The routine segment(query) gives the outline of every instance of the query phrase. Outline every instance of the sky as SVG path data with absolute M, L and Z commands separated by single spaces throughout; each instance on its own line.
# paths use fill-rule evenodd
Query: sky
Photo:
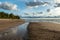
M 16 15 L 23 16 L 60 16 L 60 0 L 0 0 L 0 11 L 2 11 L 8 13 L 12 13 Z

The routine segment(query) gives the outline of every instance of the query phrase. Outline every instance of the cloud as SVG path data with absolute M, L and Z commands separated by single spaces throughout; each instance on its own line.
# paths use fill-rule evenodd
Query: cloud
M 36 0 L 33 2 L 26 2 L 26 6 L 31 8 L 36 7 L 36 8 L 40 6 L 46 6 L 50 3 L 46 2 L 36 2 Z
M 60 7 L 60 3 L 55 3 L 55 6 L 53 7 Z
M 56 7 L 58 8 L 51 9 L 51 10 L 48 14 L 48 15 L 51 14 L 50 16 L 60 16 L 60 7 Z
M 22 16 L 31 16 L 34 17 L 35 16 L 35 17 L 38 17 L 38 16 L 44 16 L 44 12 L 41 11 L 41 12 L 25 12 Z M 35 15 L 33 16 L 33 15 Z
M 47 12 L 50 12 L 50 9 L 47 9 Z
M 28 2 L 28 0 L 16 0 L 19 1 L 24 2 Z
M 56 3 L 60 3 L 60 0 L 54 0 L 55 2 Z
M 38 8 L 40 6 L 36 5 L 38 6 L 28 6 L 26 7 L 30 9 L 31 8 Z
M 54 7 L 57 8 L 55 7 L 60 7 L 60 0 L 54 0 L 55 2 L 55 3 Z
M 34 2 L 37 2 L 37 0 L 34 0 Z
M 0 2 L 0 7 L 1 9 L 10 10 L 18 10 L 17 7 L 17 5 L 16 4 L 12 4 L 7 2 Z

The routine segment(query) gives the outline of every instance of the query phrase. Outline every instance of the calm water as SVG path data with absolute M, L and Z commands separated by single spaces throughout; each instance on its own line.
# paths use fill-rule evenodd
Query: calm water
M 19 26 L 18 25 L 17 35 L 21 37 L 22 39 L 26 39 L 28 35 L 27 34 L 28 30 L 27 32 L 27 28 L 29 23 L 28 22 L 23 24 Z
M 18 26 L 19 27 L 11 28 L 10 28 L 4 31 L 5 32 L 0 32 L 0 40 L 17 40 L 15 39 L 20 40 L 25 40 L 27 37 L 27 27 L 29 23 L 27 22 L 23 24 Z
M 56 22 L 60 23 L 60 18 L 36 18 L 38 19 L 34 18 L 28 18 L 30 19 L 25 19 L 26 22 Z

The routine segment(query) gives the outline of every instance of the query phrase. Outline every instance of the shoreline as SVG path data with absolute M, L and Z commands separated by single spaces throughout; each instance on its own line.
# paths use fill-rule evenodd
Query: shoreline
M 42 28 L 40 29 L 46 29 L 56 31 L 60 31 L 60 23 L 56 22 L 30 22 L 29 27 L 37 27 L 35 26 Z M 41 26 L 42 26 L 43 27 L 41 27 Z

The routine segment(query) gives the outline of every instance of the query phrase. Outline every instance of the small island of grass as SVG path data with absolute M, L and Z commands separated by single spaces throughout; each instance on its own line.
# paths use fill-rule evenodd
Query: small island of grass
M 15 15 L 12 13 L 9 14 L 4 12 L 0 12 L 0 19 L 19 19 L 21 18 L 17 15 Z

